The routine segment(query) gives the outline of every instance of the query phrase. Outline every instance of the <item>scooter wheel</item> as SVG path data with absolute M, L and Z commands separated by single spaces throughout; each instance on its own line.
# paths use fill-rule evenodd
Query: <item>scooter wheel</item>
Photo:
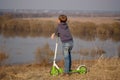
M 59 72 L 55 66 L 52 66 L 51 70 L 50 71 L 50 75 L 55 76 L 56 76 L 60 73 Z
M 87 72 L 87 67 L 85 66 L 81 66 L 78 71 L 78 73 L 82 74 L 86 74 Z

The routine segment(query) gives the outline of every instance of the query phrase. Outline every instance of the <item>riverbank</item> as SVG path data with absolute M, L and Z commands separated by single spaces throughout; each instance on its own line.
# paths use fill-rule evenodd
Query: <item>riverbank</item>
M 108 58 L 110 59 L 106 58 L 108 59 L 101 58 L 101 59 L 93 61 L 85 61 L 85 64 L 88 68 L 88 73 L 86 74 L 81 75 L 77 73 L 75 73 L 68 77 L 59 75 L 60 76 L 52 76 L 49 74 L 51 66 L 52 66 L 52 63 L 47 65 L 33 64 L 16 65 L 8 66 L 0 66 L 0 80 L 119 80 L 120 78 L 120 59 L 116 58 L 110 58 L 112 59 Z M 72 68 L 74 69 L 79 65 L 77 61 L 74 61 L 73 64 Z M 63 67 L 63 63 L 62 62 L 58 62 L 58 65 L 61 67 Z

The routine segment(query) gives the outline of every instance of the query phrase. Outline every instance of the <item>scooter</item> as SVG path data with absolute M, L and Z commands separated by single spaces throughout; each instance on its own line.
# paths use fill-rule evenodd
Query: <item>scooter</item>
M 60 74 L 64 73 L 64 71 L 61 67 L 60 69 L 56 63 L 56 59 L 58 46 L 58 38 L 56 38 L 56 42 L 55 51 L 53 62 L 53 65 L 50 71 L 50 75 L 55 76 L 59 75 Z M 79 67 L 75 70 L 71 70 L 70 73 L 74 73 L 85 74 L 87 73 L 87 67 L 85 65 L 82 65 L 78 66 Z

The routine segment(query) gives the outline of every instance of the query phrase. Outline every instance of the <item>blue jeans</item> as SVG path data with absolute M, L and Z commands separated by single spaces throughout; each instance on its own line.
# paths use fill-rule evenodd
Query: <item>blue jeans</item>
M 64 71 L 65 73 L 69 73 L 71 69 L 71 51 L 73 47 L 73 41 L 68 41 L 70 42 L 62 43 L 63 52 L 64 58 Z

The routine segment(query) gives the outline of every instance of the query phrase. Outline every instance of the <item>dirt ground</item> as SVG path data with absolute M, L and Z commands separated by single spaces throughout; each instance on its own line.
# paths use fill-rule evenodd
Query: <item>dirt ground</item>
M 114 58 L 110 59 L 110 58 L 108 59 L 101 59 L 93 61 L 92 60 L 90 61 L 85 61 L 85 65 L 87 66 L 88 70 L 89 71 L 85 74 L 82 74 L 74 73 L 69 76 L 63 76 L 62 74 L 57 76 L 51 76 L 50 73 L 49 74 L 52 64 L 43 64 L 45 65 L 39 64 L 28 64 L 20 65 L 4 66 L 0 66 L 0 80 L 120 80 L 120 59 L 118 58 Z M 73 61 L 73 69 L 79 65 L 77 62 L 78 61 Z M 63 67 L 63 63 L 62 62 L 58 62 L 58 65 L 61 67 Z

